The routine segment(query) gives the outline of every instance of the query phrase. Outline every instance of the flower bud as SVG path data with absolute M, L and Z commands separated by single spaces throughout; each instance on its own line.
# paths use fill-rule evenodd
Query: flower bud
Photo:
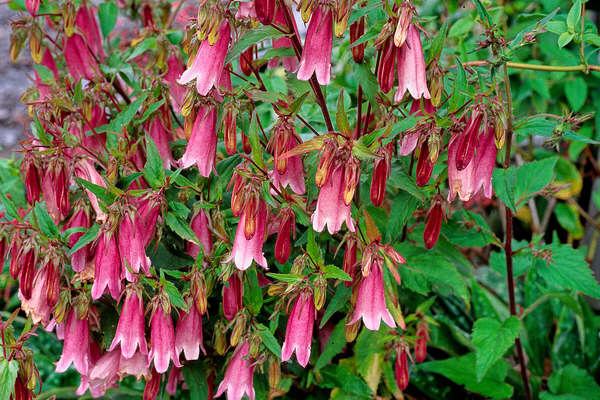
M 357 337 L 360 326 L 360 321 L 350 324 L 346 324 L 345 327 L 345 339 L 347 343 L 349 343 L 353 342 L 356 338 Z
M 386 192 L 387 180 L 389 176 L 391 167 L 389 157 L 384 155 L 383 157 L 375 160 L 375 164 L 373 170 L 370 191 L 370 198 L 372 203 L 377 207 L 381 206 L 385 197 Z
M 415 361 L 419 363 L 425 361 L 427 354 L 427 343 L 429 339 L 428 325 L 426 321 L 423 320 L 418 323 L 416 333 L 415 348 L 414 346 L 415 356 Z
M 280 221 L 279 229 L 275 245 L 275 258 L 279 263 L 284 264 L 288 260 L 291 253 L 291 236 L 293 236 L 295 232 L 295 213 L 289 208 L 282 211 L 282 217 Z
M 243 132 L 245 131 L 241 131 L 242 147 L 244 153 L 249 154 L 251 153 L 252 149 L 251 150 L 251 145 L 247 135 Z
M 268 381 L 270 389 L 277 389 L 281 379 L 281 368 L 279 360 L 273 357 L 270 357 L 268 363 Z
M 495 144 L 497 149 L 500 150 L 504 146 L 506 135 L 505 129 L 504 118 L 503 113 L 501 113 L 495 118 L 494 130 Z
M 288 286 L 287 284 L 282 282 L 277 282 L 279 283 L 274 283 L 268 286 L 267 291 L 268 296 L 275 297 L 280 296 L 284 293 Z
M 221 356 L 225 354 L 227 349 L 227 339 L 225 333 L 225 327 L 220 322 L 216 322 L 214 329 L 214 333 L 215 351 Z
M 71 299 L 69 291 L 65 290 L 60 292 L 59 300 L 54 310 L 54 318 L 56 322 L 60 324 L 64 321 L 67 316 L 68 312 L 70 309 L 70 301 Z M 78 318 L 83 319 L 83 318 L 79 312 L 78 313 L 76 307 L 76 311 L 78 315 Z
M 428 213 L 424 232 L 423 237 L 426 249 L 430 249 L 433 248 L 438 240 L 441 229 L 442 221 L 444 216 L 441 201 L 439 198 L 434 201 Z
M 206 282 L 202 273 L 196 269 L 191 273 L 190 284 L 190 292 L 193 299 L 193 303 L 197 310 L 201 315 L 205 314 L 207 310 L 207 291 Z
M 357 261 L 357 239 L 353 236 L 351 236 L 346 239 L 345 248 L 343 260 L 343 270 L 354 280 L 355 273 Z M 352 281 L 348 281 L 344 283 L 348 287 L 352 285 Z
M 431 161 L 430 156 L 428 141 L 423 141 L 417 164 L 416 173 L 416 184 L 419 186 L 424 186 L 428 183 L 432 173 L 433 167 L 436 163 Z
M 317 311 L 321 310 L 324 305 L 326 299 L 327 285 L 327 280 L 322 276 L 318 276 L 314 283 L 314 305 Z
M 407 351 L 404 345 L 401 345 L 397 352 L 395 364 L 395 376 L 398 387 L 402 392 L 408 387 L 409 381 L 408 359 L 407 355 Z
M 243 74 L 247 76 L 251 75 L 253 70 L 252 67 L 253 59 L 255 51 L 255 45 L 252 45 L 247 49 L 240 54 L 239 60 L 240 68 Z
M 355 22 L 350 26 L 350 38 L 351 48 L 353 59 L 356 63 L 362 63 L 364 59 L 364 53 L 366 45 L 366 42 L 356 45 L 352 46 L 354 42 L 358 40 L 364 35 L 365 25 L 365 18 L 361 17 Z
M 232 347 L 236 347 L 245 332 L 247 319 L 246 314 L 240 313 L 236 318 L 235 322 L 230 338 L 230 344 Z
M 188 139 L 191 135 L 191 131 L 195 120 L 195 113 L 193 113 L 195 103 L 196 99 L 196 90 L 190 89 L 185 94 L 182 106 L 181 107 L 181 115 L 185 118 L 184 123 L 184 127 L 185 135 Z
M 24 46 L 27 37 L 25 29 L 15 26 L 12 31 L 10 39 L 10 47 L 9 54 L 11 62 L 16 63 L 19 56 Z
M 260 349 L 260 344 L 262 343 L 262 339 L 257 335 L 253 335 L 250 339 L 249 343 L 250 345 L 248 353 L 250 357 L 250 358 L 254 359 L 258 357 Z
M 223 132 L 225 148 L 227 152 L 227 154 L 232 155 L 237 153 L 237 131 L 236 133 L 237 127 L 236 123 L 237 115 L 237 111 L 230 103 L 225 108 L 223 127 Z
M 354 196 L 355 191 L 360 179 L 360 165 L 359 161 L 355 157 L 351 157 L 345 167 L 343 181 L 344 179 L 343 194 L 343 200 L 346 205 L 350 205 Z
M 30 52 L 32 60 L 37 64 L 41 63 L 42 59 L 43 53 L 42 41 L 43 33 L 41 29 L 37 24 L 33 24 L 30 31 L 29 40 Z

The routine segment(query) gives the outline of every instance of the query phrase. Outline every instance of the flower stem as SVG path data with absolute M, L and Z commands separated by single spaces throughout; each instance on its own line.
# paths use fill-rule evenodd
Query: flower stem
M 586 65 L 582 64 L 573 66 L 557 66 L 549 65 L 531 64 L 515 62 L 506 62 L 505 64 L 508 68 L 515 69 L 534 70 L 538 71 L 555 72 L 575 72 L 579 71 L 582 72 L 589 73 L 589 71 L 600 71 L 600 65 Z M 482 66 L 491 65 L 492 63 L 486 60 L 479 60 L 475 61 L 471 61 L 463 63 L 464 66 Z
M 510 314 L 516 317 L 515 285 L 513 273 L 513 254 L 512 247 L 513 225 L 513 216 L 512 211 L 509 207 L 505 205 L 505 215 L 506 223 L 504 247 L 506 258 L 506 267 Z M 506 169 L 510 167 L 513 130 L 513 119 L 512 100 L 509 76 L 508 75 L 508 65 L 504 63 L 503 67 L 505 99 L 507 123 L 506 130 L 506 142 L 505 155 L 503 167 Z M 526 400 L 532 399 L 530 389 L 529 380 L 526 362 L 522 345 L 519 337 L 516 337 L 515 343 L 521 376 L 523 383 Z

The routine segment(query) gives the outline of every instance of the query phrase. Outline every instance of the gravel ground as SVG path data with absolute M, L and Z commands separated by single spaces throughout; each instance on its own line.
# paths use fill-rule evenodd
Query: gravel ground
M 12 63 L 9 58 L 10 34 L 11 30 L 10 25 L 11 20 L 15 18 L 15 13 L 4 5 L 0 5 L 0 157 L 9 156 L 18 145 L 19 140 L 23 137 L 24 128 L 29 125 L 29 119 L 25 108 L 19 101 L 20 94 L 29 86 L 32 67 L 27 48 L 23 50 L 16 64 Z

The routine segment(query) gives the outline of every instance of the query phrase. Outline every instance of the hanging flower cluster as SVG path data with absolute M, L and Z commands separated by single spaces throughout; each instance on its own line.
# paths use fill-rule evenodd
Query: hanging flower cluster
M 371 49 L 362 38 L 372 28 L 364 14 L 351 18 L 360 5 L 351 0 L 302 0 L 295 11 L 284 1 L 118 2 L 112 24 L 91 1 L 76 2 L 25 1 L 27 13 L 15 22 L 11 53 L 15 58 L 29 33 L 29 46 L 36 65 L 34 87 L 23 96 L 33 119 L 32 130 L 22 145 L 22 173 L 28 207 L 5 217 L 0 238 L 1 257 L 8 256 L 24 314 L 63 341 L 63 352 L 55 371 L 76 370 L 82 378 L 77 393 L 100 397 L 129 375 L 145 381 L 144 398 L 156 398 L 163 380 L 170 394 L 191 387 L 186 368 L 202 368 L 209 394 L 234 399 L 255 398 L 254 377 L 267 374 L 272 398 L 288 392 L 280 371 L 294 361 L 305 369 L 316 363 L 338 320 L 349 344 L 361 329 L 390 331 L 389 358 L 395 361 L 395 377 L 400 391 L 409 386 L 409 364 L 426 360 L 429 318 L 424 311 L 405 308 L 401 300 L 403 267 L 411 265 L 397 245 L 401 239 L 382 236 L 373 215 L 389 211 L 388 193 L 400 170 L 414 189 L 425 188 L 430 197 L 415 214 L 424 230 L 414 246 L 422 253 L 436 247 L 449 205 L 456 197 L 465 202 L 492 196 L 491 176 L 502 137 L 502 118 L 498 101 L 480 96 L 463 109 L 451 111 L 452 126 L 438 124 L 437 113 L 443 105 L 443 74 L 437 53 L 426 63 L 421 40 L 427 36 L 410 1 L 384 9 L 388 19 Z M 349 30 L 348 61 L 362 65 L 374 80 L 367 97 L 367 81 L 350 100 L 340 91 L 333 125 L 323 86 L 341 79 L 332 56 L 333 41 L 342 40 Z M 290 89 L 278 93 L 263 76 L 288 76 Z M 415 122 L 397 132 L 394 127 L 404 117 Z M 115 327 L 104 326 L 104 315 L 117 315 Z M 297 28 L 304 22 L 307 28 L 304 38 Z M 307 108 L 323 112 L 306 117 Z M 135 8 L 132 22 L 123 20 Z M 201 366 L 191 361 L 211 359 Z M 20 373 L 19 383 L 30 379 Z

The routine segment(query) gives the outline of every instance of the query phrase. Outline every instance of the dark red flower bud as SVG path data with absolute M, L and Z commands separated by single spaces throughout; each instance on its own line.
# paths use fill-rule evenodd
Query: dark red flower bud
M 394 85 L 395 75 L 395 59 L 396 47 L 394 46 L 392 37 L 389 37 L 383 44 L 379 51 L 380 53 L 380 60 L 379 67 L 377 71 L 377 79 L 382 91 L 386 93 L 390 91 Z
M 273 20 L 275 13 L 275 8 L 276 0 L 254 0 L 255 11 L 258 19 L 261 23 L 265 25 L 269 25 Z
M 389 176 L 390 172 L 390 163 L 389 158 L 383 157 L 375 161 L 375 165 L 373 170 L 372 177 L 370 192 L 370 197 L 372 204 L 378 207 L 381 206 L 385 197 L 386 191 L 387 180 Z
M 421 146 L 421 150 L 420 152 L 416 170 L 416 182 L 418 186 L 425 186 L 429 182 L 435 162 L 432 162 L 430 157 L 428 141 L 424 140 Z
M 427 322 L 423 321 L 420 321 L 417 326 L 415 346 L 414 348 L 415 354 L 415 361 L 419 363 L 425 361 L 427 354 L 427 343 L 429 339 L 429 335 Z
M 237 112 L 234 107 L 228 106 L 230 107 L 226 107 L 224 117 L 224 127 L 223 132 L 225 148 L 227 152 L 227 154 L 232 155 L 237 153 L 237 141 L 236 134 L 237 126 L 236 122 Z
M 21 265 L 19 273 L 19 287 L 24 298 L 28 300 L 31 298 L 34 277 L 36 272 L 35 261 L 35 252 L 31 249 L 22 254 L 19 258 L 19 262 Z
M 237 313 L 243 306 L 242 302 L 243 296 L 243 286 L 241 280 L 237 274 L 233 274 L 229 279 L 226 285 L 224 285 L 222 291 L 223 303 L 223 312 L 226 319 L 230 321 L 234 318 Z
M 156 399 L 160 388 L 161 374 L 157 373 L 153 368 L 150 379 L 147 379 L 146 382 L 143 394 L 143 400 L 152 400 Z
M 363 36 L 365 27 L 364 17 L 361 17 L 355 22 L 350 26 L 350 41 L 351 45 Z M 362 43 L 351 47 L 352 54 L 353 58 L 356 63 L 362 63 L 364 58 L 364 53 L 366 45 L 366 41 Z
M 47 269 L 46 292 L 46 300 L 50 308 L 54 307 L 58 301 L 60 293 L 60 279 L 59 268 L 56 262 L 53 260 L 47 263 L 46 266 L 42 267 Z
M 24 158 L 21 165 L 22 176 L 24 176 L 24 180 L 26 195 L 27 203 L 32 204 L 38 200 L 40 196 L 41 192 L 40 183 L 40 176 L 38 168 L 30 152 L 26 152 Z
M 251 147 L 250 142 L 246 134 L 242 131 L 241 134 L 242 142 L 242 146 L 243 150 L 246 154 L 250 154 L 251 152 Z
M 423 237 L 426 249 L 430 249 L 434 247 L 439 237 L 443 218 L 444 217 L 442 205 L 439 198 L 434 201 L 434 202 L 427 215 L 426 223 L 424 232 Z
M 345 248 L 343 260 L 343 269 L 346 273 L 352 277 L 352 280 L 354 280 L 355 272 L 355 268 L 357 264 L 357 239 L 353 236 L 349 236 L 345 243 Z M 344 283 L 348 287 L 352 285 L 352 281 L 348 281 Z
M 291 253 L 291 237 L 294 233 L 295 229 L 295 214 L 291 209 L 287 209 L 281 212 L 283 215 L 280 221 L 279 230 L 275 245 L 275 257 L 278 262 L 282 264 L 287 261 Z
M 243 52 L 241 54 L 239 58 L 240 69 L 244 75 L 249 76 L 251 75 L 253 70 L 252 65 L 254 56 L 255 48 L 254 44 L 247 49 Z
M 395 376 L 398 387 L 402 392 L 408 387 L 409 383 L 409 377 L 408 362 L 407 351 L 404 345 L 398 349 L 395 364 Z

